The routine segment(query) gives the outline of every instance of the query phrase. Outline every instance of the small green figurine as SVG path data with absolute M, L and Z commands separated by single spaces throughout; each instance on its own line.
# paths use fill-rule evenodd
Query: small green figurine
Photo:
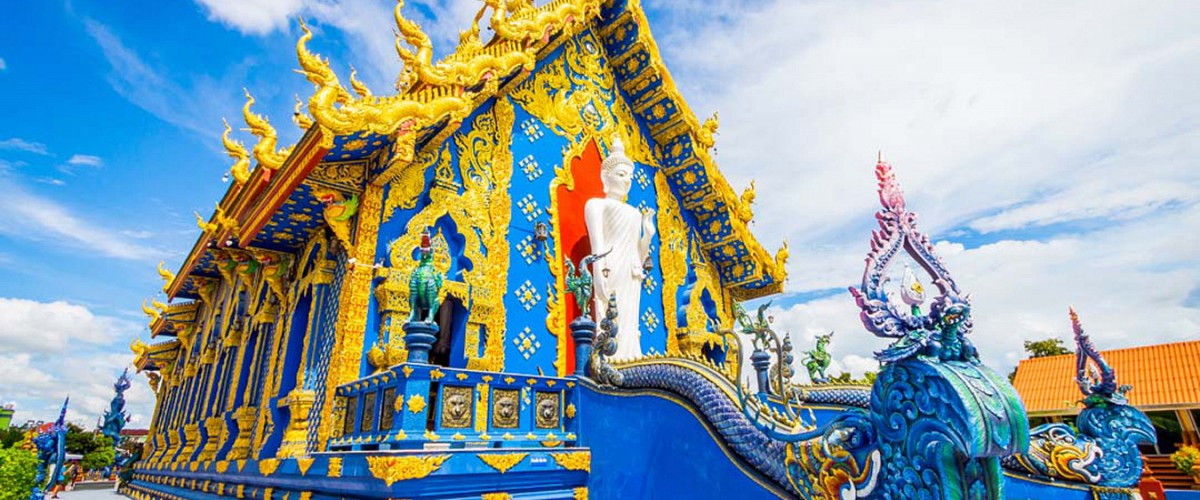
M 410 314 L 408 318 L 409 322 L 418 321 L 428 323 L 433 323 L 440 305 L 438 299 L 443 282 L 443 277 L 436 269 L 433 264 L 433 256 L 429 230 L 425 229 L 421 235 L 420 260 L 418 265 L 411 273 L 409 283 L 409 296 Z
M 580 311 L 580 317 L 589 318 L 594 281 L 593 276 L 589 269 L 592 263 L 606 256 L 611 250 L 602 254 L 591 254 L 582 258 L 577 269 L 570 259 L 566 259 L 567 271 L 565 278 L 567 291 L 573 295 Z
M 831 363 L 831 357 L 826 348 L 833 334 L 833 331 L 826 335 L 820 335 L 816 337 L 816 346 L 814 350 L 809 351 L 805 351 L 805 358 L 803 361 L 806 368 L 813 383 L 825 383 L 829 381 L 825 371 Z

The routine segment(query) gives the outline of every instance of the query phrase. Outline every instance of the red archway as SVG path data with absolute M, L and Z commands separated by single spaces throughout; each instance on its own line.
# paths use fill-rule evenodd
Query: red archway
M 564 185 L 557 186 L 558 220 L 557 248 L 555 254 L 559 258 L 558 266 L 566 272 L 565 257 L 576 263 L 591 252 L 584 215 L 584 205 L 590 199 L 604 196 L 600 173 L 602 158 L 599 148 L 594 139 L 590 139 L 579 156 L 570 159 L 570 174 L 573 180 L 573 190 Z M 568 328 L 569 322 L 581 313 L 571 295 L 559 298 L 565 302 L 564 315 L 560 324 L 564 325 L 563 331 L 556 334 L 566 336 L 567 343 L 565 374 L 573 373 L 575 366 L 575 347 Z M 565 289 L 565 276 L 560 276 L 558 286 L 560 290 Z

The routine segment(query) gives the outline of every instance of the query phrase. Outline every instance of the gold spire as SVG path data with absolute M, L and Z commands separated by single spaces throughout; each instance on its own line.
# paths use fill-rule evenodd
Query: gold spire
M 306 44 L 312 37 L 311 31 L 301 22 L 303 34 L 297 42 L 297 52 L 303 75 L 318 88 L 309 101 L 309 110 L 318 126 L 322 129 L 322 147 L 332 147 L 333 136 L 362 132 L 391 135 L 403 127 L 408 130 L 418 130 L 428 124 L 446 118 L 458 122 L 471 111 L 474 95 L 470 93 L 451 93 L 423 101 L 405 98 L 401 96 L 380 98 L 376 97 L 355 99 L 342 87 L 327 61 L 308 51 Z M 409 150 L 401 151 L 402 157 L 411 158 L 412 152 L 410 143 Z
M 356 69 L 351 65 L 351 72 L 349 77 L 352 88 L 357 95 L 362 98 L 368 98 L 373 95 L 367 86 L 356 78 Z
M 163 289 L 164 293 L 169 293 L 169 288 L 175 277 L 175 274 L 168 270 L 164 266 L 165 262 L 161 260 L 157 267 L 157 270 L 160 276 L 164 281 Z
M 231 127 L 224 118 L 222 120 L 225 128 L 222 137 L 222 141 L 227 154 L 236 161 L 230 171 L 237 184 L 245 183 L 250 177 L 250 166 L 249 155 L 242 143 L 231 138 L 230 139 Z
M 293 121 L 296 125 L 304 131 L 307 131 L 313 124 L 312 118 L 308 116 L 303 109 L 303 102 L 298 95 L 295 98 L 296 103 L 294 108 Z
M 251 107 L 255 101 L 249 91 L 244 89 L 247 101 L 243 108 L 243 115 L 250 132 L 259 139 L 252 149 L 252 153 L 258 164 L 271 170 L 277 170 L 283 163 L 290 151 L 290 147 L 279 151 L 275 150 L 277 139 L 277 133 L 266 118 L 251 111 Z
M 161 313 L 160 311 L 152 307 L 148 307 L 145 300 L 144 300 L 141 306 L 142 312 L 147 315 L 150 319 L 152 323 L 160 317 Z

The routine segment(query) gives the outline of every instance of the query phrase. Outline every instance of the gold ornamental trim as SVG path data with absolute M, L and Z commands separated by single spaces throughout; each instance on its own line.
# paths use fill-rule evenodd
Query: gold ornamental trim
M 258 466 L 260 473 L 264 476 L 269 476 L 273 474 L 277 469 L 280 463 L 278 459 L 271 458 L 273 459 L 264 459 L 258 462 Z
M 450 458 L 450 455 L 433 455 L 429 456 L 367 456 L 369 470 L 373 476 L 385 482 L 386 486 L 390 487 L 393 483 L 404 480 L 424 478 L 440 468 L 445 461 Z
M 559 466 L 569 470 L 577 470 L 590 472 L 590 451 L 576 451 L 578 452 L 556 453 L 551 454 Z
M 305 458 L 297 458 L 296 460 L 298 468 L 301 474 L 301 476 L 305 476 L 307 472 L 312 465 L 316 459 L 309 457 Z
M 486 464 L 503 474 L 526 458 L 529 453 L 515 453 L 513 454 L 478 454 L 477 457 Z

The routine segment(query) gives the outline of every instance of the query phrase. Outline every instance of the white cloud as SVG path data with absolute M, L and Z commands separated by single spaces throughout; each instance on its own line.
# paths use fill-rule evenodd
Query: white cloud
M 28 141 L 18 138 L 11 138 L 0 141 L 0 149 L 7 150 L 16 150 L 41 155 L 48 155 L 49 153 L 45 145 L 41 143 Z
M 935 231 L 1013 206 L 1038 202 L 1047 192 L 1074 198 L 1076 188 L 1110 194 L 1149 180 L 1197 185 L 1195 125 L 1200 119 L 1200 95 L 1184 83 L 1199 78 L 1200 38 L 1186 2 L 1142 8 L 1119 2 L 1087 4 L 1088 16 L 1079 16 L 1081 6 L 1042 3 L 949 5 L 934 2 L 882 3 L 774 1 L 738 16 L 683 9 L 692 16 L 676 17 L 667 30 L 656 30 L 668 62 L 698 115 L 720 110 L 719 162 L 735 186 L 758 178 L 758 230 L 769 242 L 793 234 L 810 243 L 837 236 L 875 209 L 872 168 L 876 150 L 893 160 L 912 199 L 924 201 L 926 224 Z
M 19 409 L 15 421 L 55 419 L 64 396 L 71 395 L 68 419 L 90 428 L 108 407 L 114 392 L 112 386 L 122 367 L 132 364 L 133 356 L 126 346 L 126 340 L 145 328 L 144 324 L 96 314 L 84 306 L 63 301 L 44 302 L 15 298 L 0 298 L 0 380 L 4 380 L 2 399 L 15 401 Z M 134 384 L 126 394 L 127 410 L 136 417 L 130 424 L 147 426 L 154 399 L 143 376 L 133 376 Z
M 113 341 L 119 333 L 126 333 L 137 328 L 127 321 L 95 315 L 87 307 L 62 301 L 44 302 L 13 298 L 0 298 L 0 352 L 26 353 L 33 352 L 63 352 L 80 343 L 101 344 Z
M 0 233 L 13 237 L 36 241 L 45 239 L 110 257 L 133 260 L 145 260 L 160 255 L 161 251 L 119 237 L 117 231 L 99 226 L 93 221 L 86 221 L 55 201 L 35 195 L 8 179 L 0 177 L 0 190 L 6 194 L 0 197 L 0 210 L 8 215 L 0 219 Z
M 103 161 L 100 157 L 92 155 L 75 154 L 66 162 L 71 165 L 79 165 L 95 167 L 100 167 L 103 165 Z
M 2 58 L 0 58 L 0 71 L 3 71 L 7 69 L 7 66 L 6 61 Z
M 216 20 L 243 33 L 261 35 L 269 33 L 277 29 L 285 29 L 288 22 L 300 12 L 302 5 L 302 0 L 198 0 L 205 10 L 210 20 Z
M 235 112 L 242 104 L 236 100 L 240 95 L 238 87 L 241 83 L 218 81 L 203 75 L 191 77 L 186 87 L 168 77 L 167 73 L 144 60 L 139 53 L 126 45 L 108 26 L 86 18 L 84 23 L 87 32 L 99 46 L 111 68 L 107 81 L 114 90 L 125 99 L 163 121 L 193 132 L 204 138 L 216 139 L 219 134 L 220 117 L 222 112 Z

